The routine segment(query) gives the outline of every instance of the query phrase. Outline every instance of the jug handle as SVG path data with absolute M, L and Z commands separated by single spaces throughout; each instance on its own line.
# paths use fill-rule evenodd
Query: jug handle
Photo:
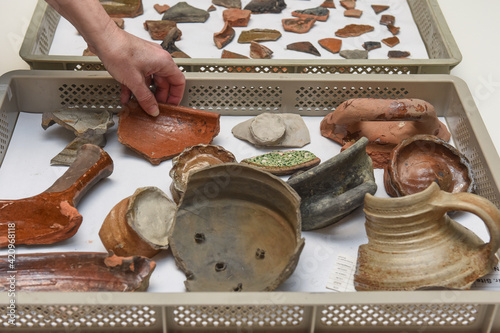
M 471 193 L 450 193 L 441 191 L 439 197 L 440 200 L 435 201 L 433 205 L 443 208 L 447 211 L 464 211 L 472 213 L 478 216 L 484 222 L 487 227 L 490 237 L 489 243 L 485 244 L 483 250 L 489 252 L 489 255 L 494 255 L 500 247 L 500 210 L 491 202 L 485 198 Z

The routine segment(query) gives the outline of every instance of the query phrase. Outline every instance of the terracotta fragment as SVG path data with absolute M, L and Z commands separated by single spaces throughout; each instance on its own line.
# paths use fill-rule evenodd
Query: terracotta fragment
M 392 48 L 393 47 L 399 44 L 400 42 L 399 38 L 395 36 L 394 36 L 392 37 L 391 37 L 383 39 L 382 40 L 383 43 Z
M 98 146 L 86 144 L 79 149 L 76 159 L 63 175 L 55 181 L 53 185 L 42 193 L 29 198 L 14 200 L 0 200 L 0 247 L 5 247 L 10 243 L 7 237 L 9 225 L 15 223 L 15 236 L 16 246 L 23 244 L 31 245 L 38 244 L 50 244 L 70 238 L 76 233 L 82 221 L 82 217 L 75 207 L 88 190 L 100 180 L 109 176 L 113 170 L 113 162 L 107 153 Z
M 339 53 L 340 56 L 347 59 L 368 59 L 368 51 L 364 50 L 341 50 Z
M 249 57 L 233 52 L 227 50 L 223 50 L 221 56 L 222 59 L 249 59 Z
M 334 1 L 332 0 L 326 0 L 319 6 L 326 8 L 336 8 L 335 5 Z
M 185 287 L 189 291 L 270 291 L 275 289 L 291 275 L 296 266 L 305 241 L 301 236 L 301 227 L 298 195 L 281 179 L 268 173 L 249 166 L 233 163 L 225 163 L 204 168 L 191 174 L 188 180 L 186 191 L 180 203 L 170 238 L 170 246 L 177 265 L 186 275 Z M 207 188 L 213 190 L 208 194 Z
M 469 289 L 475 280 L 489 273 L 498 262 L 495 252 L 499 249 L 500 221 L 500 212 L 493 203 L 482 197 L 469 193 L 450 193 L 440 190 L 436 183 L 432 183 L 426 190 L 415 194 L 397 198 L 383 198 L 367 195 L 364 204 L 366 219 L 365 225 L 368 242 L 359 247 L 357 264 L 354 279 L 354 285 L 357 291 L 370 291 L 410 290 L 438 288 Z M 476 234 L 450 218 L 448 212 L 457 210 L 471 212 L 479 217 L 486 225 L 491 241 L 486 245 Z
M 339 52 L 341 48 L 342 44 L 342 40 L 335 38 L 323 38 L 325 39 L 318 40 L 318 42 L 322 47 L 331 52 L 334 53 L 334 54 Z
M 391 58 L 407 58 L 411 56 L 410 52 L 406 51 L 390 50 L 392 51 L 388 51 L 388 57 Z
M 365 50 L 370 51 L 376 49 L 381 48 L 381 43 L 376 41 L 366 41 L 368 42 L 364 42 L 363 45 L 362 45 Z
M 224 21 L 229 23 L 231 27 L 245 27 L 247 26 L 251 16 L 251 11 L 247 10 L 232 8 L 231 9 L 227 9 L 223 11 L 223 19 Z
M 251 11 L 253 14 L 272 13 L 281 13 L 286 6 L 285 0 L 252 0 L 243 8 Z
M 138 255 L 146 257 L 152 257 L 158 253 L 162 249 L 168 249 L 168 234 L 173 222 L 174 215 L 176 210 L 176 204 L 172 201 L 159 189 L 155 187 L 144 187 L 136 190 L 134 194 L 124 199 L 114 206 L 105 219 L 99 231 L 99 236 L 105 248 L 120 256 L 131 256 Z
M 273 29 L 253 29 L 249 30 L 245 30 L 241 32 L 238 39 L 238 43 L 248 43 L 255 42 L 270 41 L 274 41 L 278 40 L 281 36 L 281 32 L 277 30 Z
M 355 9 L 356 3 L 356 1 L 354 0 L 349 0 L 343 1 L 341 0 L 340 2 L 341 6 L 345 8 L 346 10 Z
M 305 171 L 319 164 L 321 160 L 311 152 L 303 150 L 291 150 L 289 151 L 276 151 L 270 152 L 257 156 L 241 160 L 241 163 L 247 164 L 276 175 L 289 175 L 299 171 Z
M 259 43 L 252 41 L 250 44 L 250 57 L 254 59 L 268 59 L 272 58 L 273 51 L 269 48 Z
M 376 15 L 377 14 L 378 14 L 390 8 L 390 6 L 386 5 L 371 5 L 371 6 L 373 9 Z
M 182 106 L 178 106 L 159 103 L 160 114 L 156 117 L 153 117 L 144 112 L 137 102 L 133 100 L 126 105 L 120 114 L 118 130 L 118 138 L 121 143 L 130 148 L 145 158 L 153 164 L 156 165 L 179 154 L 187 147 L 202 143 L 209 144 L 219 132 L 219 122 L 220 114 L 212 112 L 204 111 Z
M 312 230 L 322 228 L 337 222 L 363 204 L 366 193 L 374 194 L 377 189 L 371 160 L 365 150 L 368 141 L 363 137 L 351 147 L 321 164 L 289 179 L 287 183 L 298 193 L 301 199 L 302 230 Z
M 173 21 L 163 20 L 146 20 L 144 23 L 144 28 L 149 32 L 150 36 L 153 40 L 164 40 L 165 38 L 172 29 L 177 28 L 177 23 Z M 180 40 L 182 34 L 179 29 L 177 34 L 176 32 L 176 41 Z
M 192 6 L 186 2 L 179 2 L 173 6 L 165 12 L 162 19 L 164 20 L 168 20 L 180 23 L 203 23 L 208 19 L 210 15 L 208 11 L 197 8 Z
M 213 5 L 212 5 L 207 9 L 207 13 L 208 12 L 216 11 L 216 7 Z
M 354 9 L 344 10 L 344 16 L 347 17 L 359 18 L 361 17 L 363 12 L 362 10 Z
M 182 33 L 181 32 L 178 28 L 174 27 L 173 26 L 167 33 L 161 44 L 162 48 L 168 52 L 170 53 L 173 58 L 190 58 L 190 57 L 178 48 L 175 44 L 176 41 L 179 40 Z
M 160 14 L 162 14 L 168 10 L 169 8 L 170 10 L 170 6 L 166 4 L 160 5 L 161 4 L 156 4 L 153 6 L 156 11 Z
M 222 6 L 228 8 L 234 8 L 241 9 L 242 3 L 241 5 L 241 0 L 212 0 L 212 3 L 215 5 Z
M 154 261 L 141 257 L 120 257 L 106 253 L 82 252 L 70 252 L 66 253 L 50 253 L 16 254 L 16 291 L 25 292 L 49 292 L 53 291 L 64 292 L 99 292 L 103 291 L 116 292 L 146 291 L 149 285 L 149 279 L 156 265 Z M 0 256 L 0 274 L 5 277 L 9 273 L 8 256 Z M 6 292 L 10 289 L 8 279 L 3 279 L 0 283 L 0 291 Z
M 369 25 L 348 24 L 350 25 L 347 25 L 343 28 L 336 31 L 335 34 L 338 37 L 354 37 L 362 35 L 362 34 L 370 32 L 374 30 L 374 27 Z
M 390 25 L 394 25 L 395 23 L 395 17 L 393 15 L 389 15 L 385 14 L 381 16 L 380 23 L 382 25 L 386 25 L 386 26 Z
M 312 54 L 316 56 L 321 56 L 320 52 L 317 50 L 313 44 L 307 41 L 305 42 L 297 42 L 289 44 L 285 47 L 289 50 L 293 50 L 295 51 L 302 52 Z
M 395 35 L 399 34 L 400 30 L 400 28 L 395 26 L 391 24 L 387 25 L 388 30 L 394 35 Z
M 318 21 L 325 21 L 328 19 L 329 15 L 329 11 L 327 8 L 319 7 L 314 7 L 316 8 L 312 8 L 301 10 L 293 10 L 291 14 L 292 16 L 304 19 L 309 18 L 313 18 L 317 20 Z
M 213 35 L 214 42 L 218 49 L 220 49 L 224 47 L 228 44 L 233 40 L 235 35 L 235 31 L 228 22 L 225 22 L 225 24 L 223 30 Z
M 126 17 L 132 18 L 143 14 L 143 9 L 142 0 L 112 0 L 108 1 L 101 1 L 101 4 L 109 16 L 121 18 Z
M 433 106 L 428 102 L 418 99 L 388 99 L 360 98 L 345 101 L 323 119 L 320 126 L 321 134 L 343 145 L 366 136 L 372 148 L 392 149 L 404 139 L 417 134 L 433 134 L 446 141 L 450 140 L 450 134 L 445 125 L 438 119 Z M 379 164 L 374 162 L 374 168 L 384 168 L 389 160 L 389 154 L 384 149 L 385 161 Z
M 467 192 L 473 192 L 475 188 L 475 183 L 470 163 L 467 158 L 451 145 L 435 136 L 431 135 L 416 135 L 404 140 L 393 149 L 390 156 L 390 162 L 384 172 L 384 185 L 387 193 L 392 196 L 404 196 L 420 192 L 426 189 L 430 184 L 434 182 L 438 184 L 441 190 L 452 193 Z
M 287 19 L 282 19 L 282 24 L 285 31 L 297 33 L 305 33 L 309 32 L 312 27 L 313 27 L 316 21 L 316 19 L 312 18 L 306 18 L 304 19 L 300 18 L 294 19 L 291 18 Z
M 213 165 L 227 163 L 237 162 L 235 156 L 230 152 L 220 146 L 214 145 L 208 145 L 202 144 L 186 148 L 183 152 L 172 160 L 172 168 L 169 173 L 169 175 L 172 179 L 170 190 L 173 198 L 176 203 L 179 203 L 185 191 L 189 175 L 198 170 Z

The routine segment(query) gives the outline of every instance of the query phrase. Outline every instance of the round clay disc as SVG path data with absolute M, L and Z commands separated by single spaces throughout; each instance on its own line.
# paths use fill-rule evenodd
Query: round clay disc
M 281 116 L 276 114 L 263 113 L 255 117 L 250 126 L 250 131 L 255 140 L 260 144 L 265 145 L 271 145 L 276 143 L 285 136 L 286 127 L 284 122 Z

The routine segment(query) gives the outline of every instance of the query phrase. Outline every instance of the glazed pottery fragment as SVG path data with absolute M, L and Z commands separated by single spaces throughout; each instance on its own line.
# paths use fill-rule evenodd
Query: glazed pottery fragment
M 116 292 L 146 291 L 149 286 L 149 279 L 156 265 L 154 261 L 143 257 L 120 257 L 112 254 L 91 252 L 69 252 L 65 253 L 48 253 L 16 254 L 15 260 L 16 274 L 16 291 L 23 292 L 48 292 L 52 291 L 65 292 L 99 292 L 103 291 Z M 0 274 L 6 277 L 10 270 L 7 256 L 0 256 Z M 10 289 L 7 278 L 0 281 L 0 291 L 5 292 Z
M 107 153 L 98 146 L 86 144 L 79 149 L 76 159 L 61 177 L 54 182 L 52 186 L 43 192 L 33 197 L 15 200 L 0 200 L 0 247 L 5 247 L 9 245 L 8 233 L 9 225 L 15 223 L 15 234 L 16 246 L 23 244 L 31 245 L 38 244 L 50 244 L 70 238 L 76 233 L 82 221 L 82 217 L 75 207 L 88 190 L 100 180 L 109 176 L 113 170 L 113 162 Z
M 154 40 L 164 40 L 165 38 L 172 29 L 177 28 L 177 23 L 173 21 L 163 20 L 146 20 L 144 23 L 144 27 L 149 33 L 150 37 Z M 177 34 L 176 32 L 176 41 L 180 40 L 182 34 L 179 29 Z
M 247 141 L 258 147 L 302 147 L 311 142 L 308 128 L 300 115 L 289 113 L 278 113 L 274 114 L 268 113 L 263 113 L 255 117 L 247 120 L 233 127 L 232 132 L 236 138 Z
M 241 163 L 247 164 L 276 175 L 289 175 L 299 171 L 305 171 L 319 164 L 320 163 L 320 159 L 310 152 L 305 150 L 292 150 L 288 151 L 276 151 L 270 152 L 257 156 L 241 160 Z
M 376 49 L 381 48 L 381 43 L 377 41 L 366 41 L 368 42 L 364 42 L 363 45 L 362 45 L 365 50 L 370 51 Z
M 400 41 L 398 37 L 395 36 L 387 38 L 383 39 L 382 38 L 382 42 L 386 45 L 392 48 L 393 47 L 400 43 Z
M 369 25 L 350 24 L 348 25 L 347 25 L 343 28 L 336 31 L 335 34 L 338 37 L 355 37 L 370 32 L 374 30 L 374 27 Z
M 186 148 L 183 152 L 172 160 L 172 168 L 169 173 L 172 180 L 170 188 L 172 196 L 175 202 L 178 203 L 185 191 L 186 185 L 190 174 L 200 169 L 213 165 L 225 163 L 237 162 L 235 157 L 232 153 L 220 146 L 201 144 Z
M 281 32 L 277 30 L 273 29 L 253 29 L 241 31 L 240 35 L 238 39 L 238 43 L 246 43 L 257 42 L 270 41 L 274 41 L 278 40 L 281 36 Z
M 371 5 L 372 9 L 374 10 L 375 14 L 378 14 L 390 8 L 390 6 L 386 5 Z
M 165 195 L 165 193 L 156 187 L 143 187 L 137 189 L 134 194 L 122 200 L 112 208 L 106 217 L 99 231 L 99 236 L 105 248 L 120 256 L 133 256 L 137 255 L 151 258 L 163 249 L 168 249 L 168 233 L 173 223 L 173 219 L 177 205 Z
M 291 15 L 295 17 L 302 18 L 302 19 L 309 18 L 313 18 L 317 20 L 318 21 L 325 21 L 328 19 L 329 15 L 329 11 L 327 8 L 319 7 L 314 7 L 316 8 L 312 8 L 301 10 L 296 10 L 292 11 Z
M 234 8 L 241 9 L 242 3 L 241 5 L 241 0 L 212 0 L 212 3 L 215 5 L 222 6 L 228 8 Z
M 349 9 L 344 11 L 344 16 L 347 17 L 360 18 L 362 16 L 363 12 L 362 10 L 354 9 Z
M 390 25 L 394 25 L 395 23 L 395 17 L 393 15 L 389 15 L 385 14 L 386 15 L 382 15 L 380 19 L 380 24 L 382 25 L 386 25 L 386 26 Z
M 407 58 L 411 56 L 411 53 L 407 51 L 406 51 L 390 50 L 392 51 L 388 51 L 388 57 L 391 58 L 397 58 L 395 59 L 402 58 Z
M 334 54 L 339 52 L 341 48 L 342 44 L 342 40 L 335 38 L 326 38 L 318 40 L 318 43 L 324 48 Z
M 364 204 L 366 219 L 365 227 L 369 242 L 359 247 L 357 264 L 354 280 L 354 285 L 357 291 L 368 291 L 412 290 L 438 288 L 469 289 L 475 280 L 491 272 L 498 261 L 495 254 L 500 245 L 500 212 L 493 203 L 480 196 L 469 193 L 450 193 L 440 190 L 436 183 L 432 183 L 428 188 L 421 192 L 403 197 L 395 198 L 379 198 L 367 194 Z M 475 234 L 449 217 L 449 211 L 465 211 L 476 215 L 485 223 L 491 240 L 486 244 Z
M 208 19 L 210 15 L 208 11 L 197 8 L 192 6 L 186 2 L 178 2 L 178 3 L 170 7 L 164 14 L 162 18 L 164 20 L 168 20 L 180 23 L 203 23 Z
M 209 144 L 219 132 L 219 124 L 220 114 L 186 107 L 159 103 L 160 114 L 156 117 L 149 116 L 133 99 L 125 106 L 120 115 L 118 130 L 118 138 L 120 142 L 145 158 L 152 164 L 156 165 L 179 154 L 187 147 L 202 143 Z
M 181 32 L 178 28 L 174 27 L 167 32 L 167 34 L 161 44 L 162 48 L 171 54 L 172 58 L 190 58 L 190 57 L 178 48 L 175 44 L 176 41 L 180 39 L 182 33 Z
M 231 27 L 245 27 L 247 26 L 251 16 L 251 11 L 247 10 L 232 8 L 223 11 L 223 19 L 224 21 L 229 23 Z
M 375 168 L 384 168 L 389 161 L 389 155 L 393 148 L 403 140 L 417 134 L 433 134 L 446 141 L 450 140 L 450 134 L 446 127 L 437 117 L 434 107 L 429 103 L 420 99 L 391 99 L 359 98 L 345 101 L 323 119 L 320 126 L 322 136 L 327 137 L 345 146 L 363 137 L 367 137 L 370 142 L 367 147 Z
M 341 50 L 339 53 L 340 56 L 347 59 L 368 59 L 368 51 L 366 50 Z
M 340 2 L 341 6 L 345 8 L 346 10 L 355 9 L 356 3 L 356 1 L 354 0 L 349 0 L 343 1 L 341 0 Z
M 62 109 L 58 110 L 45 112 L 42 116 L 42 127 L 44 130 L 56 123 L 69 130 L 75 134 L 75 139 L 70 143 L 57 155 L 51 159 L 51 165 L 71 165 L 76 158 L 78 149 L 85 144 L 91 144 L 104 147 L 106 143 L 105 135 L 108 129 L 114 125 L 113 116 L 111 112 L 107 110 L 91 110 L 69 109 Z
M 212 166 L 198 170 L 190 175 L 185 192 L 179 205 L 170 237 L 170 246 L 177 265 L 186 275 L 185 287 L 189 291 L 270 291 L 275 289 L 293 273 L 304 245 L 304 240 L 301 236 L 301 224 L 299 206 L 300 199 L 292 188 L 279 178 L 256 168 L 235 163 L 226 163 Z
M 326 8 L 336 8 L 335 5 L 334 1 L 332 0 L 326 0 L 319 6 Z
M 292 50 L 300 52 L 308 53 L 312 54 L 316 56 L 321 56 L 320 52 L 319 52 L 313 44 L 307 41 L 305 42 L 297 42 L 289 44 L 285 47 L 289 50 Z
M 452 193 L 467 192 L 473 192 L 475 188 L 475 183 L 471 165 L 468 159 L 454 147 L 445 141 L 433 135 L 416 135 L 404 140 L 395 147 L 391 153 L 390 157 L 390 161 L 384 171 L 384 185 L 387 193 L 392 196 L 404 196 L 420 192 L 426 189 L 430 184 L 434 182 L 438 184 L 441 190 Z
M 170 10 L 170 6 L 166 4 L 160 5 L 161 4 L 156 4 L 153 6 L 156 11 L 160 14 L 162 14 L 168 10 L 169 8 Z
M 222 59 L 249 59 L 249 57 L 233 52 L 227 50 L 223 50 L 221 56 Z
M 310 30 L 314 25 L 316 21 L 316 19 L 312 18 L 296 18 L 282 19 L 282 25 L 284 30 L 289 32 L 300 33 L 306 33 L 310 31 Z
M 340 220 L 362 204 L 366 193 L 374 194 L 377 189 L 374 176 L 372 162 L 365 149 L 368 142 L 367 138 L 361 138 L 354 145 L 319 165 L 291 178 L 287 182 L 299 195 L 301 199 L 302 231 L 311 230 L 326 227 Z
M 254 59 L 268 59 L 272 58 L 273 51 L 269 48 L 259 43 L 251 41 L 250 46 L 250 57 Z
M 143 9 L 142 0 L 100 0 L 101 4 L 110 17 L 116 17 L 120 18 L 127 17 L 132 18 L 143 14 Z
M 214 42 L 217 48 L 220 49 L 224 47 L 228 44 L 233 40 L 235 35 L 235 31 L 228 22 L 226 22 L 223 29 L 219 32 L 214 34 L 213 36 Z
M 254 14 L 271 13 L 281 13 L 286 6 L 285 0 L 252 0 L 243 8 L 249 10 Z

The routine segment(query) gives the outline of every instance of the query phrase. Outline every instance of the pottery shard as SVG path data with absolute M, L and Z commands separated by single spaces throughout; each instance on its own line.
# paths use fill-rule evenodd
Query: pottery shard
M 170 6 L 166 4 L 162 5 L 158 4 L 156 4 L 153 6 L 156 11 L 160 14 L 162 14 L 170 8 Z
M 393 50 L 388 52 L 388 57 L 391 58 L 408 58 L 411 54 L 411 53 L 407 51 L 403 51 Z
M 273 51 L 267 47 L 256 42 L 251 41 L 250 46 L 250 57 L 254 59 L 269 59 L 272 57 Z
M 392 48 L 393 47 L 399 44 L 400 42 L 399 38 L 395 36 L 394 36 L 392 37 L 391 37 L 383 39 L 382 40 L 383 43 Z
M 173 21 L 163 20 L 146 20 L 144 23 L 144 28 L 149 32 L 150 36 L 153 40 L 164 40 L 167 35 L 172 29 L 177 28 L 177 23 Z M 176 40 L 180 40 L 182 34 L 180 29 L 178 34 L 176 34 Z
M 306 33 L 310 31 L 310 30 L 314 25 L 316 21 L 316 19 L 312 18 L 308 18 L 302 19 L 303 18 L 291 19 L 293 18 L 286 19 L 282 19 L 282 24 L 285 31 L 297 33 Z
M 254 118 L 250 125 L 250 130 L 251 134 L 255 140 L 259 145 L 271 145 L 275 144 L 281 140 L 285 134 L 286 130 L 286 127 L 283 119 L 280 115 L 268 113 L 264 113 Z
M 378 14 L 390 8 L 390 6 L 386 5 L 371 5 L 371 6 L 373 9 L 376 15 L 377 14 Z
M 318 40 L 318 43 L 324 48 L 329 51 L 333 53 L 337 53 L 340 51 L 342 44 L 342 40 L 335 38 L 323 38 L 325 39 Z
M 368 59 L 368 51 L 366 50 L 343 50 L 339 52 L 339 55 L 347 59 Z
M 218 33 L 214 33 L 213 37 L 215 45 L 220 49 L 224 47 L 231 42 L 234 38 L 235 34 L 235 30 L 230 26 L 228 22 L 226 22 L 222 31 Z
M 174 21 L 180 23 L 201 23 L 206 21 L 210 16 L 209 12 L 192 6 L 185 2 L 179 2 L 166 11 L 163 16 L 162 20 L 167 20 Z
M 362 15 L 362 10 L 354 9 L 344 10 L 344 16 L 347 17 L 360 18 Z
M 289 44 L 285 47 L 289 50 L 292 50 L 300 52 L 308 53 L 312 54 L 316 56 L 321 56 L 320 52 L 319 52 L 313 44 L 307 41 L 303 42 L 297 42 Z
M 305 150 L 292 150 L 288 151 L 275 151 L 242 160 L 241 163 L 248 164 L 276 175 L 289 175 L 299 171 L 305 171 L 319 164 L 320 163 L 320 159 L 310 152 Z
M 252 0 L 243 8 L 251 11 L 251 12 L 255 14 L 270 13 L 281 13 L 286 6 L 285 0 Z
M 326 8 L 336 8 L 333 0 L 326 0 L 319 6 Z
M 67 253 L 48 253 L 16 254 L 16 291 L 25 292 L 46 292 L 53 291 L 70 292 L 113 291 L 117 292 L 146 291 L 149 285 L 149 279 L 156 265 L 154 261 L 143 257 L 121 257 L 104 253 L 82 252 L 69 252 Z M 11 289 L 8 279 L 3 279 L 0 283 L 0 291 L 5 292 Z M 0 266 L 0 275 L 5 276 L 12 270 L 5 264 Z M 0 262 L 7 262 L 7 256 L 1 256 Z
M 187 147 L 197 144 L 206 143 L 210 143 L 219 132 L 219 122 L 220 114 L 211 112 L 198 110 L 187 107 L 164 104 L 159 103 L 160 113 L 157 117 L 152 117 L 142 110 L 142 109 L 136 101 L 131 101 L 125 107 L 120 115 L 118 130 L 118 138 L 121 143 L 135 151 L 153 164 L 158 164 L 179 154 Z
M 343 7 L 347 10 L 354 9 L 356 5 L 356 1 L 354 0 L 347 0 L 345 1 L 340 1 L 341 6 Z
M 392 15 L 382 15 L 380 20 L 380 24 L 382 25 L 386 25 L 386 26 L 390 25 L 394 25 L 395 23 L 395 17 Z
M 212 0 L 212 3 L 215 5 L 222 6 L 228 8 L 234 8 L 241 9 L 242 3 L 241 5 L 241 0 Z
M 246 43 L 257 42 L 270 41 L 274 41 L 278 40 L 281 36 L 281 32 L 277 30 L 271 29 L 253 29 L 247 30 L 241 32 L 238 39 L 238 43 Z
M 227 50 L 223 50 L 221 56 L 222 59 L 249 59 L 249 57 L 233 52 Z
M 223 19 L 224 21 L 229 23 L 231 27 L 245 27 L 247 26 L 251 16 L 251 11 L 242 9 L 231 8 L 223 11 Z
M 320 126 L 321 134 L 343 145 L 366 136 L 370 143 L 368 147 L 380 148 L 385 149 L 385 162 L 373 166 L 377 168 L 384 168 L 390 158 L 386 151 L 392 144 L 392 149 L 404 139 L 417 134 L 433 134 L 446 141 L 450 140 L 450 134 L 446 127 L 437 117 L 434 107 L 428 102 L 418 99 L 388 99 L 360 98 L 345 101 L 323 119 Z
M 329 11 L 327 8 L 319 7 L 315 7 L 317 8 L 313 8 L 301 10 L 294 10 L 291 14 L 292 16 L 302 18 L 314 18 L 318 21 L 325 21 L 328 19 L 329 15 Z
M 101 1 L 101 4 L 109 16 L 121 18 L 126 17 L 132 18 L 143 14 L 143 9 L 142 0 L 113 0 L 109 1 L 104 1 L 106 2 Z
M 381 43 L 377 41 L 368 41 L 363 43 L 363 48 L 368 51 L 372 51 L 370 50 L 381 48 Z
M 165 37 L 162 42 L 161 45 L 162 48 L 171 54 L 172 58 L 190 58 L 189 56 L 182 51 L 175 45 L 175 41 L 179 40 L 181 35 L 181 31 L 178 28 L 174 27 L 170 29 Z
M 343 28 L 336 31 L 335 34 L 338 37 L 354 37 L 362 35 L 362 34 L 370 32 L 374 30 L 374 27 L 369 25 L 348 24 L 350 25 L 347 25 Z

